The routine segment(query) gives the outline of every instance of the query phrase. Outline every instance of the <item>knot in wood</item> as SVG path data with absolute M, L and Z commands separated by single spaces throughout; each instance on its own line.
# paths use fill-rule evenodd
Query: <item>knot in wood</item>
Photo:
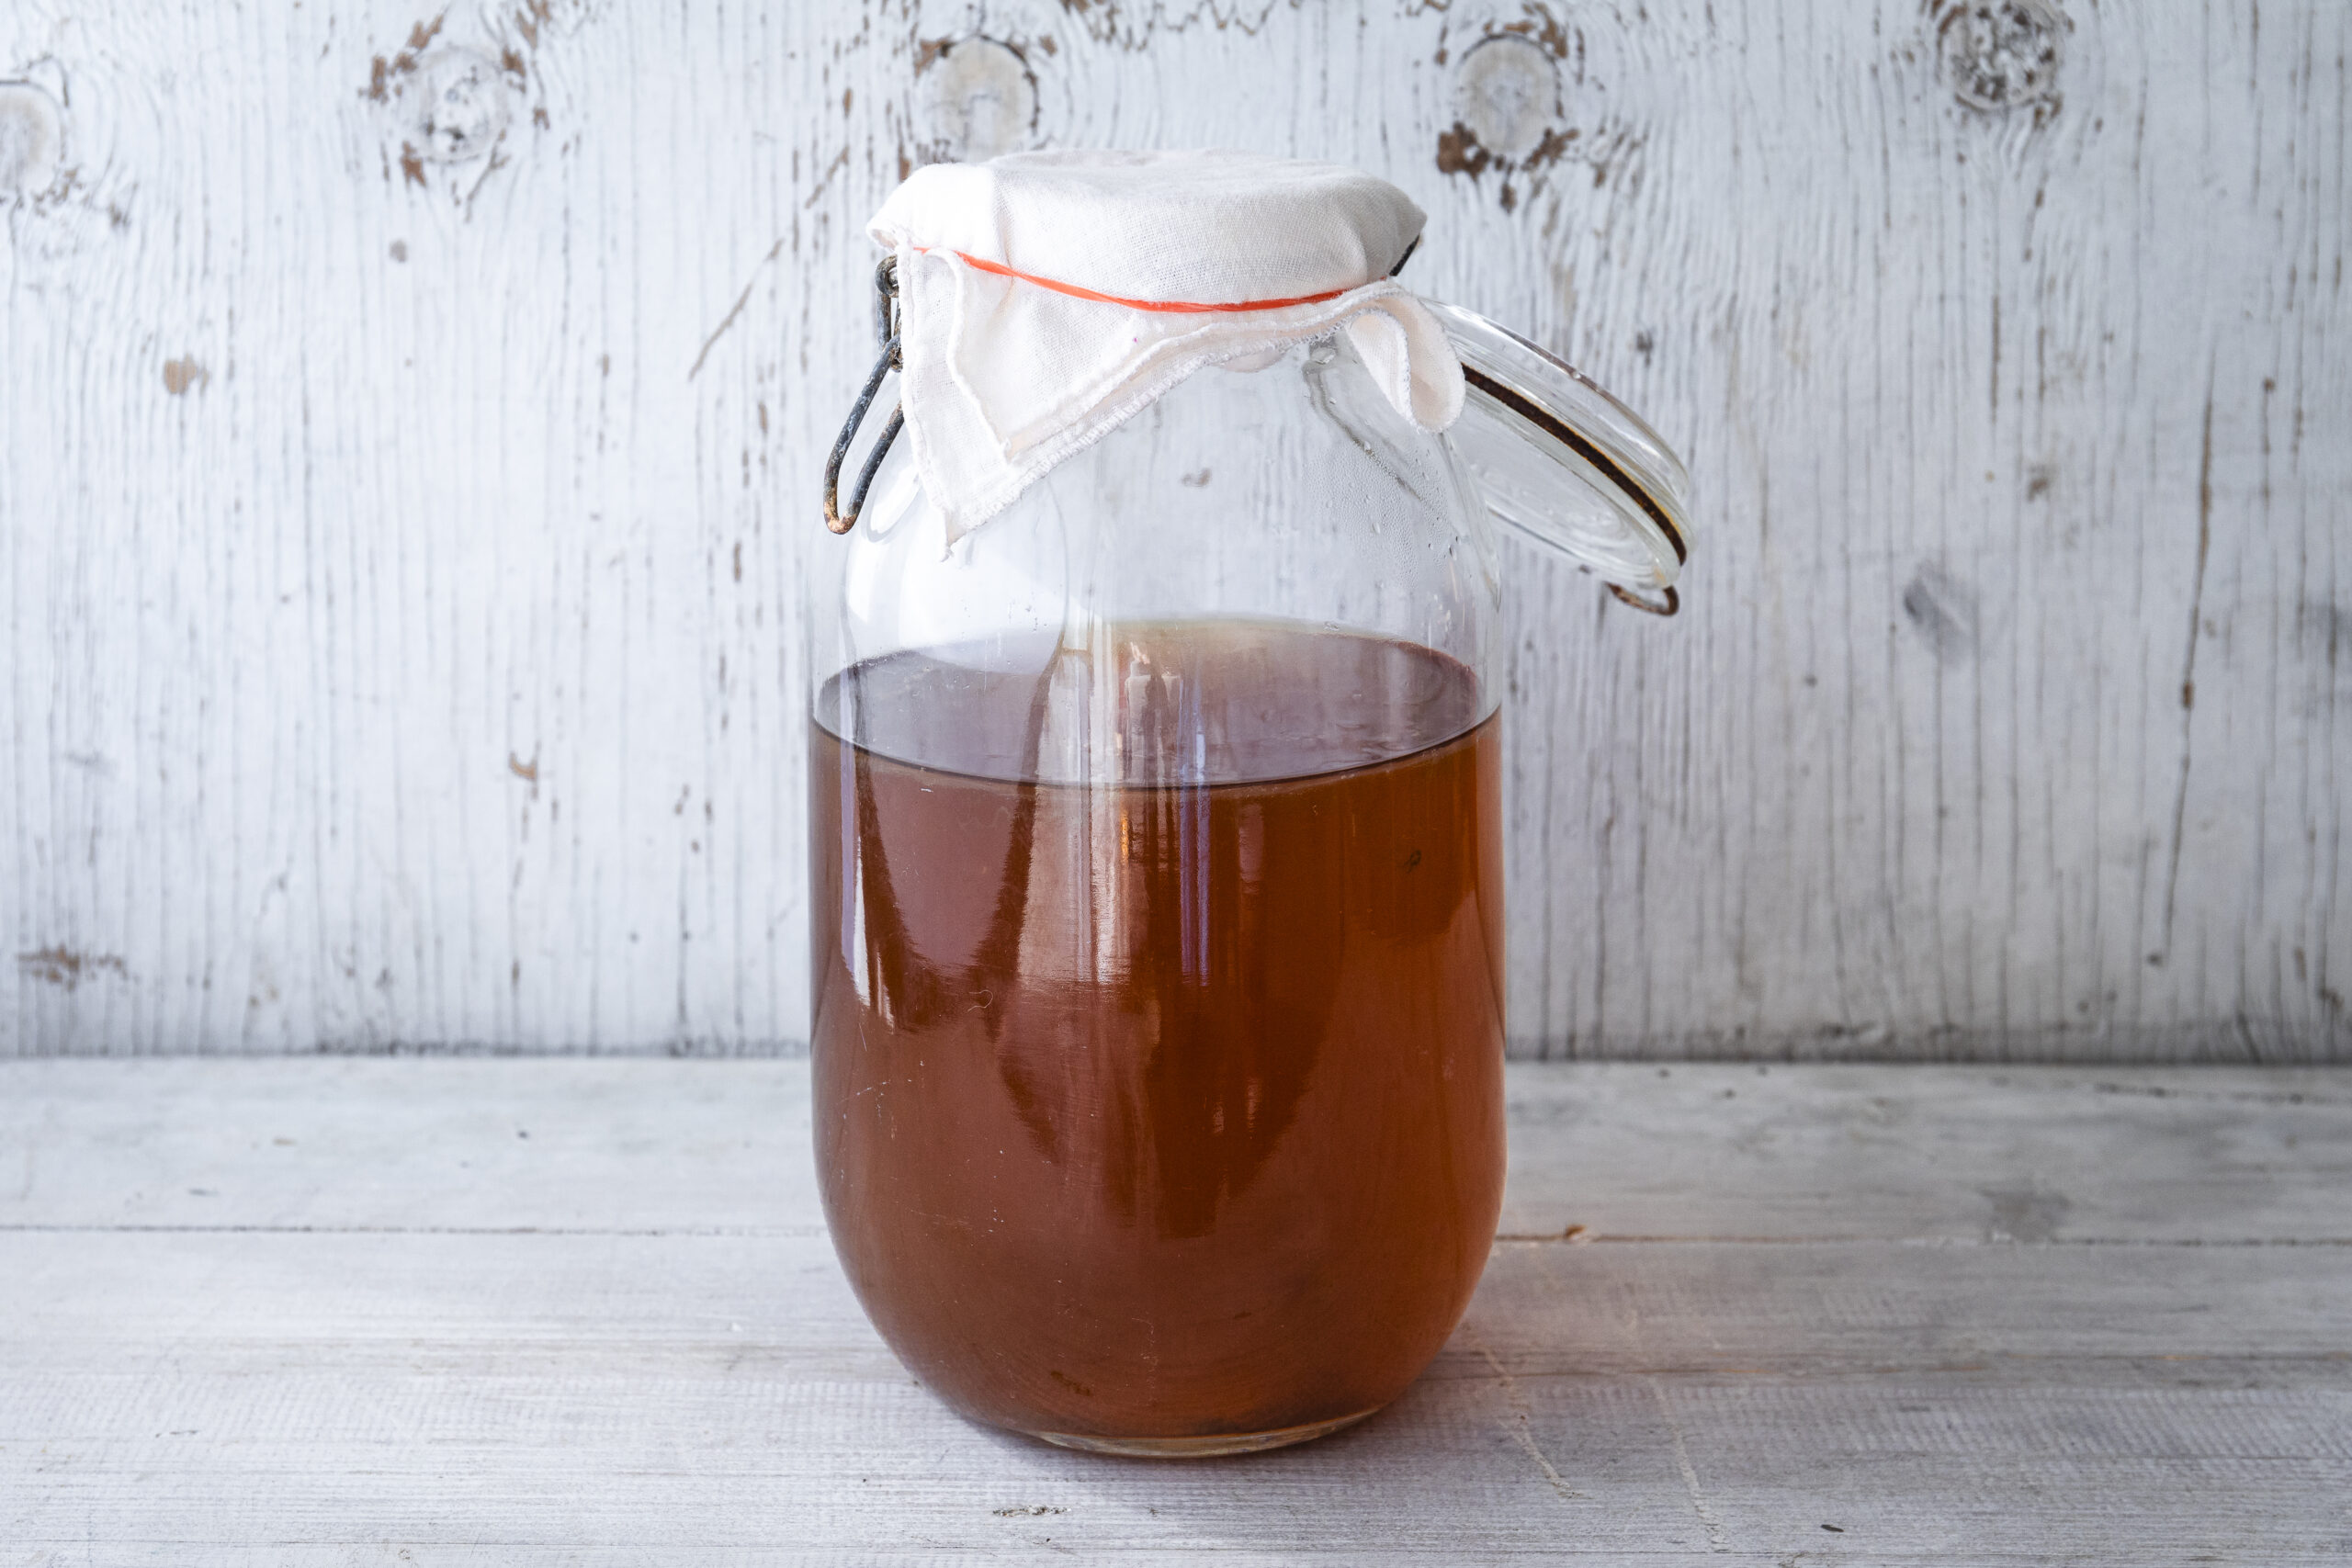
M 0 195 L 14 194 L 27 198 L 42 195 L 54 186 L 62 161 L 63 141 L 63 111 L 57 99 L 40 86 L 28 81 L 0 82 Z
M 428 161 L 459 164 L 487 155 L 503 134 L 509 119 L 508 92 L 499 66 L 481 52 L 453 45 L 434 51 L 417 60 L 413 77 L 401 91 L 407 116 L 407 139 Z
M 1029 146 L 1034 141 L 1040 103 L 1036 82 L 1022 54 L 1008 45 L 982 36 L 925 46 L 917 65 L 920 113 L 929 141 L 953 162 L 978 162 Z
M 1453 104 L 1455 120 L 1493 157 L 1511 162 L 1521 161 L 1539 147 L 1561 111 L 1557 67 L 1551 54 L 1535 41 L 1511 33 L 1487 37 L 1465 52 L 1455 71 Z
M 2055 99 L 2067 21 L 2047 0 L 1962 0 L 1944 8 L 1938 26 L 1939 56 L 1945 77 L 1962 104 L 1982 110 L 1997 111 Z

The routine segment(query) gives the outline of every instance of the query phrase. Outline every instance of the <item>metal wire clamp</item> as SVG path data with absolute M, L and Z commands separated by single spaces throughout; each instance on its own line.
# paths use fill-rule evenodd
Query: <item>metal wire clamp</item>
M 901 367 L 896 255 L 880 260 L 875 272 L 876 338 L 883 351 L 865 384 L 832 449 L 824 475 L 825 525 L 835 535 L 847 534 L 857 522 L 875 475 L 904 424 L 903 407 L 895 408 L 863 467 L 847 512 L 841 509 L 837 491 L 840 470 L 887 373 Z M 1391 269 L 1390 276 L 1397 275 L 1418 247 L 1421 238 L 1417 235 Z
M 826 465 L 824 479 L 825 524 L 831 533 L 843 536 L 854 526 L 876 473 L 904 423 L 903 407 L 894 409 L 863 467 L 846 513 L 839 505 L 838 483 L 841 468 L 887 374 L 901 367 L 897 300 L 896 255 L 883 257 L 876 270 L 876 328 L 882 351 L 854 403 Z
M 845 536 L 856 524 L 876 475 L 904 424 L 903 406 L 894 408 L 864 465 L 846 513 L 840 508 L 838 491 L 839 472 L 887 375 L 901 367 L 897 257 L 884 256 L 876 267 L 876 333 L 881 351 L 832 448 L 824 474 L 825 521 L 830 533 Z M 1491 379 L 1465 367 L 1467 378 L 1583 455 L 1628 494 L 1634 495 L 1665 533 L 1679 561 L 1687 558 L 1687 547 L 1673 522 L 1621 468 L 1578 434 Z M 1614 583 L 1603 583 L 1610 594 L 1632 608 L 1660 616 L 1673 616 L 1679 609 L 1679 596 L 1672 587 L 1664 588 L 1662 602 L 1645 599 Z M 1390 277 L 1397 275 L 1420 243 L 1418 234 L 1391 269 Z

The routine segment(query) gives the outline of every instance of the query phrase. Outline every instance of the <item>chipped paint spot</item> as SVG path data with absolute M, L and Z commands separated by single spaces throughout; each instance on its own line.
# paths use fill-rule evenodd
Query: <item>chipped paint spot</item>
M 447 9 L 428 21 L 413 25 L 405 46 L 389 60 L 380 54 L 372 58 L 369 85 L 362 96 L 379 103 L 389 102 L 397 89 L 397 79 L 411 74 L 416 70 L 420 57 L 438 35 L 446 23 Z
M 1594 186 L 1607 183 L 1613 168 L 1640 151 L 1645 138 L 1632 125 L 1609 114 L 1581 127 L 1562 122 L 1580 110 L 1589 114 L 1611 101 L 1586 78 L 1586 39 L 1539 6 L 1530 5 L 1525 18 L 1489 30 L 1458 56 L 1452 94 L 1453 124 L 1439 136 L 1435 164 L 1442 174 L 1468 175 L 1475 182 L 1494 172 L 1498 203 L 1509 212 L 1545 187 L 1551 168 L 1574 161 L 1592 167 Z M 1434 57 L 1441 65 L 1453 56 L 1442 42 Z
M 544 39 L 572 32 L 589 18 L 591 11 L 584 0 L 526 0 L 511 13 L 514 29 L 522 38 L 526 48 L 536 50 Z
M 1491 156 L 1477 141 L 1474 131 L 1458 121 L 1453 128 L 1440 134 L 1436 162 L 1439 171 L 1447 175 L 1466 174 L 1474 177 L 1483 173 L 1491 162 Z
M 538 781 L 538 761 L 537 752 L 527 763 L 522 761 L 510 751 L 507 764 L 514 776 L 536 784 Z
M 163 367 L 163 379 L 167 391 L 174 396 L 185 395 L 191 388 L 200 388 L 209 381 L 209 371 L 193 356 L 167 360 Z
M 499 152 L 510 121 L 512 91 L 528 82 L 527 60 L 512 47 L 502 48 L 497 58 L 463 45 L 435 44 L 443 30 L 447 12 L 412 28 L 404 47 L 391 56 L 375 55 L 362 96 L 389 109 L 392 121 L 387 141 L 397 139 L 400 147 L 399 168 L 406 183 L 427 187 L 426 164 L 460 164 L 488 160 L 481 176 L 458 197 L 468 206 L 490 174 L 505 164 Z M 544 110 L 535 110 L 535 122 L 545 125 Z
M 128 979 L 128 971 L 123 960 L 118 955 L 83 953 L 60 945 L 52 945 L 17 955 L 20 973 L 34 981 L 57 986 L 72 992 L 85 979 L 109 974 L 119 979 Z
M 1522 18 L 1502 26 L 1501 32 L 1526 39 L 1555 59 L 1566 60 L 1579 47 L 1577 41 L 1566 27 L 1544 5 L 1529 4 L 1523 7 L 1526 13 Z
M 1252 8 L 1243 0 L 1177 8 L 1157 5 L 1135 6 L 1132 13 L 1116 0 L 1060 0 L 1063 11 L 1094 41 L 1136 53 L 1148 49 L 1156 33 L 1181 34 L 1201 27 L 1253 39 L 1261 34 L 1278 9 L 1295 9 L 1299 0 L 1263 0 Z

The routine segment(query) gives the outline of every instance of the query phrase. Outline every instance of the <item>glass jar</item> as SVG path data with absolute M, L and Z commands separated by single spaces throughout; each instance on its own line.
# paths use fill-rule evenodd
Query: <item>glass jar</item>
M 1077 1448 L 1202 1455 L 1268 1448 L 1334 1431 L 1393 1400 L 1438 1352 L 1467 1305 L 1493 1239 L 1504 1179 L 1502 824 L 1497 633 L 1501 585 L 1493 517 L 1545 539 L 1623 585 L 1665 586 L 1680 557 L 1681 470 L 1646 427 L 1556 360 L 1469 313 L 1436 306 L 1466 366 L 1469 407 L 1450 435 L 1425 433 L 1391 407 L 1342 332 L 1243 369 L 1204 368 L 1038 480 L 999 516 L 954 539 L 899 445 L 878 446 L 812 609 L 811 829 L 814 1103 L 820 1181 L 840 1260 L 878 1330 L 922 1382 L 967 1416 Z

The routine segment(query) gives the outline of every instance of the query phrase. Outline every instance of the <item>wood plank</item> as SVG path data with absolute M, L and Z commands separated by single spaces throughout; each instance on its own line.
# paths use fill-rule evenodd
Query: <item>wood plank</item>
M 2352 1386 L 2343 1247 L 1904 1247 L 1804 1243 L 1500 1244 L 1463 1333 L 1431 1375 L 1443 1380 L 1671 1374 L 1851 1378 L 1962 1371 L 1982 1385 L 2065 1383 L 2065 1359 L 2116 1362 L 2126 1381 L 2196 1386 L 2218 1371 L 2250 1386 Z M 12 1332 L 42 1346 L 42 1364 L 95 1373 L 141 1343 L 257 1372 L 312 1356 L 466 1374 L 512 1353 L 537 1374 L 604 1360 L 649 1372 L 657 1362 L 749 1362 L 825 1380 L 904 1381 L 842 1280 L 824 1235 L 660 1236 L 293 1234 L 13 1234 L 6 1244 L 19 1278 L 6 1290 Z
M 8 1539 L 33 1546 L 163 1540 L 218 1547 L 347 1541 L 849 1550 L 888 1539 L 978 1552 L 1026 1534 L 1083 1551 L 1199 1551 L 1225 1540 L 1267 1551 L 1664 1552 L 1821 1551 L 1820 1522 L 1844 1524 L 1861 1560 L 1996 1561 L 2067 1542 L 2118 1561 L 2193 1541 L 2258 1540 L 2261 1560 L 2323 1559 L 2346 1521 L 2340 1481 L 2352 1462 L 2352 1367 L 2343 1248 L 2273 1248 L 2257 1269 L 2222 1248 L 2135 1249 L 2120 1281 L 2114 1258 L 2089 1248 L 1518 1244 L 1499 1249 L 1474 1312 L 1432 1374 L 1358 1437 L 1238 1466 L 1139 1466 L 1074 1457 L 961 1424 L 910 1382 L 867 1328 L 820 1237 L 13 1235 L 3 1464 L 17 1472 Z M 1003 1525 L 999 1508 L 1068 1508 Z
M 1920 1562 L 2342 1561 L 2352 1532 L 2352 1251 L 2337 1213 L 2352 1095 L 2344 1071 L 1793 1068 L 1522 1066 L 1512 1072 L 1513 1212 L 1617 1213 L 1637 1222 L 1591 1240 L 1502 1240 L 1462 1330 L 1408 1395 L 1361 1429 L 1303 1449 L 1228 1462 L 1155 1465 L 1075 1455 L 961 1423 L 914 1384 L 866 1325 L 806 1203 L 805 1069 L 792 1063 L 339 1061 L 14 1063 L 0 1070 L 0 1189 L 24 1168 L 0 1229 L 0 1536 L 20 1562 L 958 1563 L 1060 1551 L 1129 1562 L 1564 1560 Z M 1988 1226 L 1975 1187 L 2028 1191 L 2054 1171 L 2073 1198 L 2041 1240 Z M 2125 1186 L 2206 1195 L 2168 1219 Z
M 17 0 L 0 12 L 0 78 L 31 80 L 63 119 L 57 179 L 0 193 L 0 1054 L 476 1050 L 768 1051 L 805 1037 L 801 604 L 829 562 L 812 514 L 820 461 L 868 359 L 862 220 L 915 162 L 1017 144 L 1233 145 L 1353 162 L 1399 182 L 1432 218 L 1411 281 L 1523 329 L 1645 410 L 1697 474 L 1698 546 L 1679 621 L 1660 625 L 1610 605 L 1589 579 L 1511 544 L 1498 674 L 1506 693 L 1515 1047 L 1523 1054 L 2337 1061 L 2352 1052 L 2347 619 L 2352 320 L 2345 306 L 2351 9 L 2225 0 L 2038 7 L 2056 58 L 2010 108 L 1967 102 L 1966 8 L 1911 0 L 1570 6 L 1555 0 L 1153 6 L 951 0 L 758 7 L 347 0 L 288 7 Z M 425 54 L 474 51 L 506 123 L 478 155 L 444 164 L 413 151 Z M 978 28 L 1016 50 L 1035 119 L 978 131 L 936 61 Z M 1469 62 L 1509 29 L 1536 91 L 1479 100 Z
M 2105 1069 L 1584 1064 L 1566 1073 L 1518 1064 L 1509 1069 L 1511 1171 L 1501 1233 L 1555 1236 L 1577 1224 L 1594 1236 L 2120 1242 L 2339 1241 L 2352 1235 L 2352 1085 L 2339 1069 Z M 558 1229 L 639 1232 L 811 1230 L 822 1224 L 806 1146 L 808 1075 L 804 1062 L 674 1064 L 642 1059 L 186 1061 L 18 1061 L 0 1081 L 0 1225 L 81 1226 Z

